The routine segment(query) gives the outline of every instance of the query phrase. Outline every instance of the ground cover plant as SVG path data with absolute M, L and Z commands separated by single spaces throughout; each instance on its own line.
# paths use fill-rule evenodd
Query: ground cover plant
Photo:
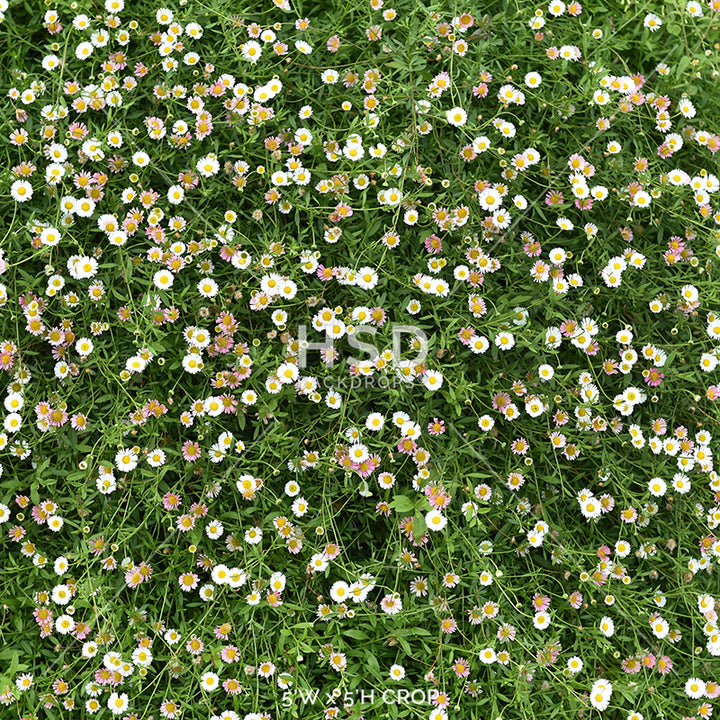
M 719 476 L 714 467 L 720 391 L 720 204 L 718 200 L 720 0 L 426 2 L 379 0 L 195 0 L 166 6 L 120 1 L 1 2 L 0 378 L 3 404 L 0 449 L 1 596 L 0 717 L 7 718 L 119 717 L 133 719 L 445 718 L 710 718 L 720 691 Z

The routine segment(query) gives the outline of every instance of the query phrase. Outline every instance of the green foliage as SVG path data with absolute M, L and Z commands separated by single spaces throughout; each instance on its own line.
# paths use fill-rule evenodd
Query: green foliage
M 453 3 L 312 0 L 181 2 L 169 9 L 123 2 L 0 2 L 1 165 L 0 304 L 2 599 L 0 674 L 2 717 L 122 716 L 225 720 L 283 718 L 672 718 L 709 717 L 720 692 L 717 563 L 720 552 L 720 477 L 714 469 L 720 294 L 717 280 L 720 251 L 718 67 L 720 0 Z

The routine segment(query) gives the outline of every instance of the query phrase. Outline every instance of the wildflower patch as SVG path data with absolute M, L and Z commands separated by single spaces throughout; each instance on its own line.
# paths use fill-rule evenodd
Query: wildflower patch
M 3 718 L 113 717 L 200 720 L 280 720 L 284 718 L 627 718 L 710 719 L 720 692 L 719 476 L 714 467 L 720 391 L 720 203 L 718 199 L 720 0 L 450 3 L 374 0 L 177 2 L 168 8 L 116 0 L 46 0 L 42 9 L 0 0 L 0 119 L 4 158 L 0 175 L 0 517 L 4 580 L 0 691 Z

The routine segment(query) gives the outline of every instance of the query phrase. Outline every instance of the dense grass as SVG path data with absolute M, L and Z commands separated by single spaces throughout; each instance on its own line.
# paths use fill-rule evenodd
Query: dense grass
M 1 136 L 0 347 L 4 431 L 0 436 L 3 607 L 0 658 L 1 717 L 245 718 L 571 718 L 708 718 L 720 692 L 717 572 L 720 481 L 714 468 L 720 303 L 717 278 L 720 253 L 718 63 L 720 2 L 450 3 L 385 2 L 194 2 L 164 7 L 110 0 L 103 6 L 86 3 L 10 3 L 0 27 Z

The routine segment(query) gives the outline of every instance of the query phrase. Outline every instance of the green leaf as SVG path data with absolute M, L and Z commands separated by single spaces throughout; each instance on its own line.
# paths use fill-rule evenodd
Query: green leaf
M 416 512 L 413 518 L 413 536 L 416 541 L 419 541 L 427 531 L 427 527 L 424 516 L 421 512 Z
M 398 495 L 393 499 L 389 505 L 390 508 L 395 510 L 398 512 L 403 513 L 413 511 L 415 506 L 412 501 L 406 496 L 402 495 Z
M 378 678 L 382 675 L 378 661 L 375 656 L 372 652 L 368 651 L 366 654 L 366 661 L 367 665 L 371 672 L 371 674 Z
M 351 637 L 358 640 L 368 640 L 369 636 L 364 632 L 360 630 L 356 629 L 343 629 L 343 635 Z
M 408 656 L 412 656 L 412 649 L 408 641 L 403 637 L 397 637 L 398 642 Z

